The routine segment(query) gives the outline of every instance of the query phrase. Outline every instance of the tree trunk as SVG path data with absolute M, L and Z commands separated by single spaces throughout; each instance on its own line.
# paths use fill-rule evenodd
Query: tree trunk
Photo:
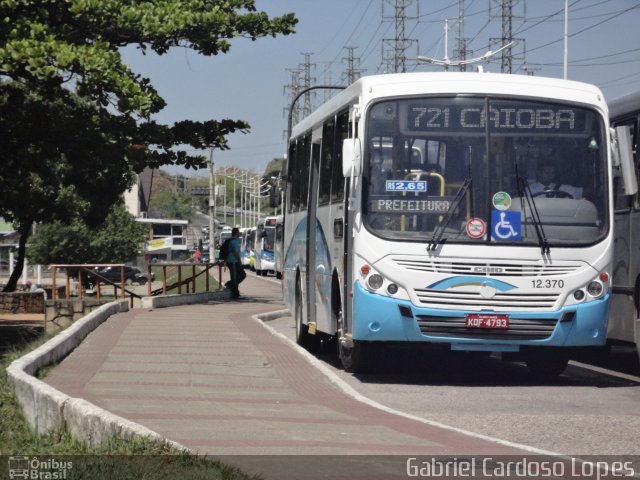
M 18 256 L 15 269 L 13 271 L 6 286 L 4 287 L 3 292 L 15 292 L 18 282 L 18 281 L 22 274 L 24 267 L 24 262 L 26 251 L 26 245 L 31 229 L 31 222 L 25 222 L 25 224 L 21 225 L 18 230 L 20 234 L 18 249 Z

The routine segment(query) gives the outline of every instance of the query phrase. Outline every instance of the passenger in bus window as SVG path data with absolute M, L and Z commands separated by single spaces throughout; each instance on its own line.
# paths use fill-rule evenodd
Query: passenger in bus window
M 582 198 L 583 189 L 563 182 L 563 180 L 558 178 L 556 170 L 556 162 L 550 159 L 539 162 L 536 172 L 537 178 L 531 182 L 529 186 L 533 197 L 542 196 L 553 198 L 571 198 L 578 199 Z
M 371 193 L 378 194 L 384 193 L 385 189 L 386 173 L 383 169 L 383 159 L 381 154 L 377 151 L 373 151 L 371 155 L 371 159 L 370 163 L 371 167 L 369 178 L 370 178 Z

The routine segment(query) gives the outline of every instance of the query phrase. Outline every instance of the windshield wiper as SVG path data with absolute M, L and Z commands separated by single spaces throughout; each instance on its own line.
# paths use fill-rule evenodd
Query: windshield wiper
M 458 190 L 450 207 L 434 230 L 432 237 L 427 247 L 427 251 L 434 251 L 440 243 L 445 230 L 452 218 L 454 213 L 467 192 L 471 187 L 472 183 L 472 179 L 468 177 L 464 181 L 463 185 Z
M 539 242 L 542 254 L 550 254 L 550 249 L 549 244 L 543 229 L 542 222 L 532 193 L 531 192 L 529 184 L 523 177 L 516 175 L 519 194 L 521 198 L 524 195 L 531 213 L 531 217 Z M 525 219 L 526 221 L 526 214 Z

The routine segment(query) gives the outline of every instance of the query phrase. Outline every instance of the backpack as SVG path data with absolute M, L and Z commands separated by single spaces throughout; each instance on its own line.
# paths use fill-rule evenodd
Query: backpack
M 224 261 L 225 263 L 229 254 L 229 249 L 232 238 L 227 238 L 223 243 L 220 248 L 219 255 L 219 261 Z

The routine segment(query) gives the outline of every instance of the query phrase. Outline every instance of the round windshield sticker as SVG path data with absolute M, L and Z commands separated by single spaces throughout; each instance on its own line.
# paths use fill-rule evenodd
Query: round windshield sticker
M 502 211 L 509 209 L 512 203 L 511 197 L 508 193 L 504 192 L 498 192 L 494 194 L 492 199 L 492 203 L 495 209 Z
M 485 235 L 486 231 L 486 225 L 484 221 L 479 218 L 472 218 L 467 221 L 466 226 L 466 231 L 469 237 L 476 239 L 481 238 Z

